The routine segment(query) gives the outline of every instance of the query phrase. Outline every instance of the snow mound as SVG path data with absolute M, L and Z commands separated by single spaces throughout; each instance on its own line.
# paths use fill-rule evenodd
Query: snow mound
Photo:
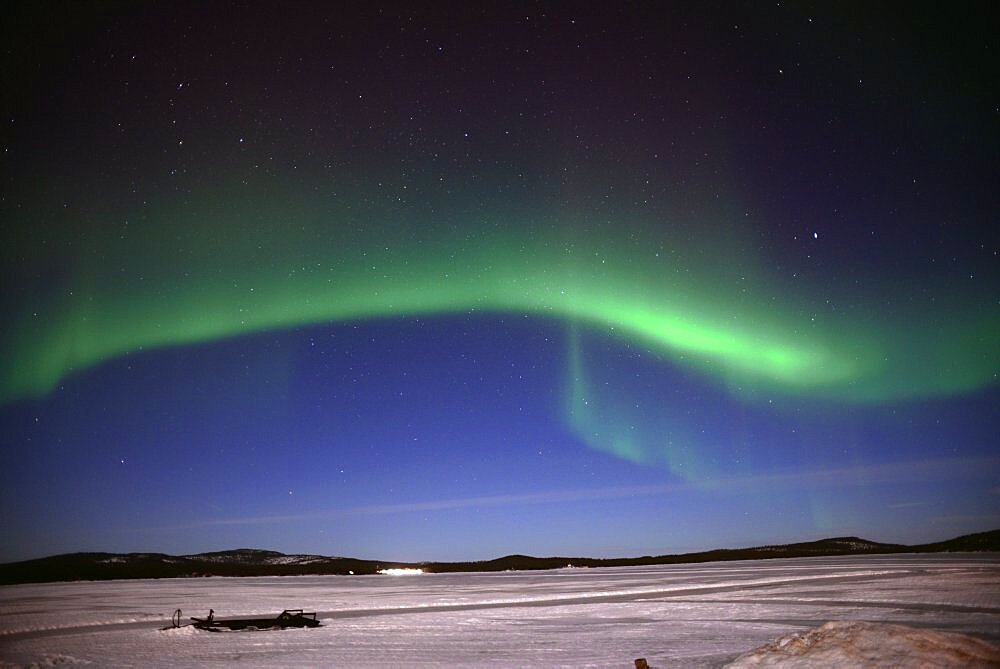
M 833 621 L 804 633 L 796 633 L 784 636 L 771 643 L 745 653 L 727 666 L 734 668 L 769 666 L 792 667 L 845 667 L 892 668 L 904 666 L 923 667 L 1000 667 L 1000 648 L 984 641 L 967 635 L 884 623 L 843 621 Z
M 87 665 L 94 664 L 91 661 L 71 656 L 60 654 L 44 654 L 41 658 L 31 665 L 33 667 L 45 667 L 74 666 Z

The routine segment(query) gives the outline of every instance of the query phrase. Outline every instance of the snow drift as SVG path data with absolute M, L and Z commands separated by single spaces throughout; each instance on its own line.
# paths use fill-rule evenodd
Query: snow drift
M 734 668 L 770 666 L 793 667 L 845 667 L 894 668 L 903 666 L 920 667 L 1000 667 L 1000 648 L 969 635 L 885 623 L 844 621 L 833 621 L 806 632 L 786 635 L 773 642 L 757 648 L 741 656 L 727 666 Z

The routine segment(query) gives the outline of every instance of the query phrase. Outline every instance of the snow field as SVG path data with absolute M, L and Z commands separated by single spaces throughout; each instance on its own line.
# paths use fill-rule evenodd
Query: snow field
M 0 586 L 0 662 L 5 665 L 186 666 L 421 666 L 522 667 L 554 666 L 631 667 L 634 658 L 645 657 L 652 666 L 719 666 L 756 647 L 837 619 L 882 622 L 971 634 L 995 643 L 1000 642 L 1000 554 L 942 554 L 815 558 L 624 568 L 390 576 L 331 576 L 179 579 Z M 317 611 L 325 626 L 319 628 L 213 634 L 188 627 L 160 632 L 175 608 L 182 608 L 185 618 L 215 609 L 217 617 L 276 614 L 287 607 Z

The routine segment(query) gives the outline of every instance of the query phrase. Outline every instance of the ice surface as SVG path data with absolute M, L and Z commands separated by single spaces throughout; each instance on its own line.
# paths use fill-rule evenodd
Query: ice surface
M 559 666 L 632 667 L 634 658 L 645 657 L 651 666 L 720 666 L 757 647 L 793 633 L 802 634 L 831 620 L 880 622 L 969 634 L 995 643 L 1000 642 L 1000 554 L 936 554 L 784 559 L 667 566 L 408 576 L 331 576 L 175 579 L 0 586 L 0 661 L 8 665 L 87 664 L 98 666 L 284 665 L 329 666 Z M 201 616 L 213 607 L 217 617 L 273 615 L 288 607 L 318 611 L 323 628 L 259 632 L 207 633 L 189 627 L 161 632 L 176 607 L 187 616 Z

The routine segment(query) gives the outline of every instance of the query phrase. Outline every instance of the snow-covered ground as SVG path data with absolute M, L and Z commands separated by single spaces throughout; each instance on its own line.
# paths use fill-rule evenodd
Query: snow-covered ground
M 651 666 L 719 666 L 756 647 L 833 620 L 875 621 L 968 634 L 1000 644 L 1000 554 L 935 554 L 789 559 L 647 567 L 406 576 L 333 576 L 179 579 L 0 586 L 0 661 L 6 665 L 89 664 L 97 666 L 288 665 L 360 667 L 368 666 L 633 667 L 634 658 L 645 657 Z M 188 627 L 160 632 L 177 607 L 187 616 L 202 616 L 212 607 L 218 617 L 276 614 L 287 607 L 319 612 L 323 628 L 212 634 Z

